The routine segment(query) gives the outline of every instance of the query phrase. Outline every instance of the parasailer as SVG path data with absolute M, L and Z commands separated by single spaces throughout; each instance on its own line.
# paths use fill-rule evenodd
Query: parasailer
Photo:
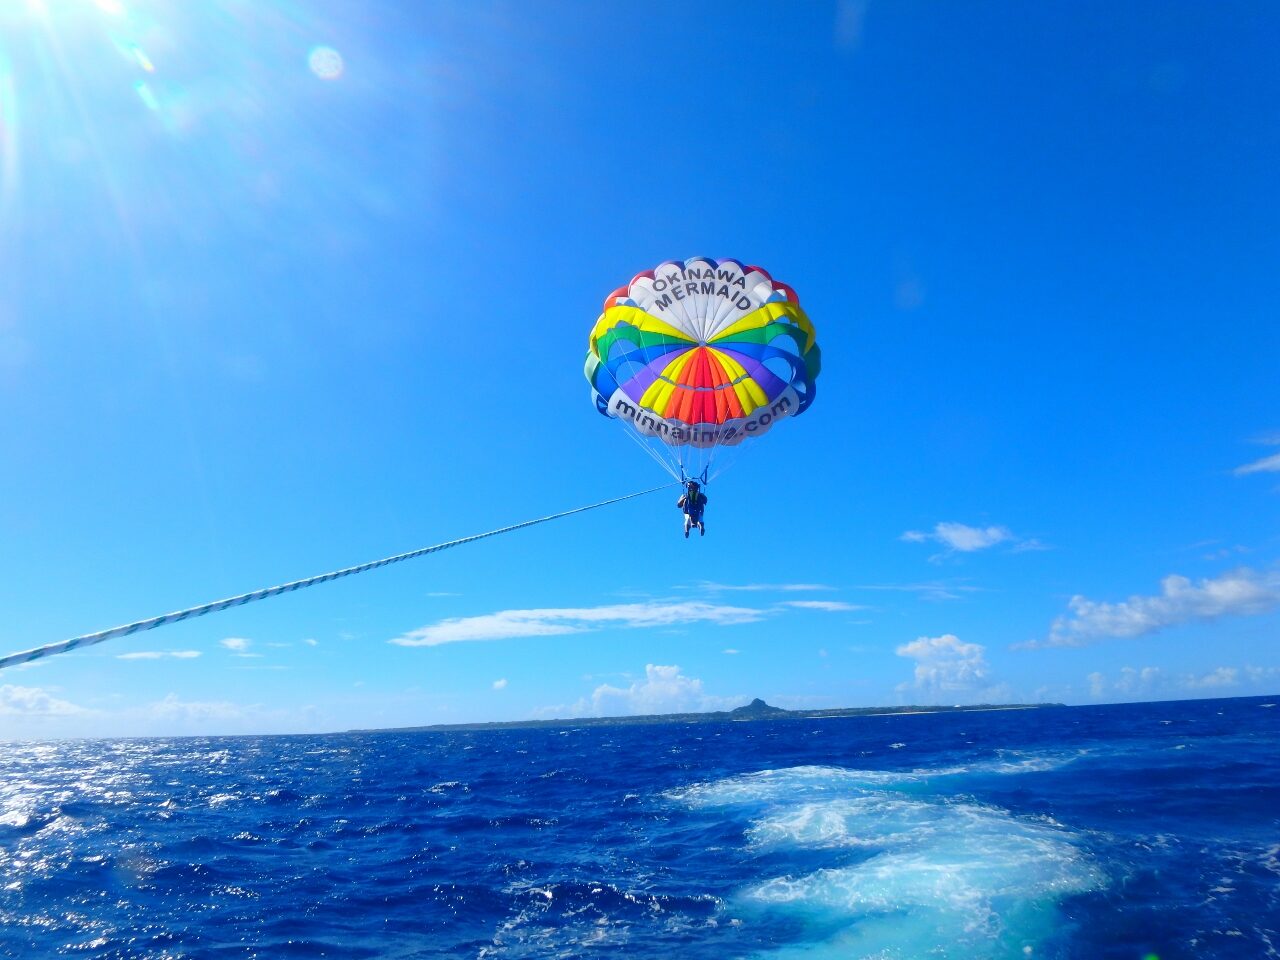
M 685 483 L 685 488 L 676 505 L 682 510 L 684 517 L 684 537 L 688 538 L 692 527 L 697 525 L 701 537 L 705 535 L 705 526 L 703 520 L 703 514 L 708 498 L 700 489 L 698 482 L 689 478 Z
M 821 360 L 814 329 L 791 286 L 774 280 L 766 270 L 734 260 L 697 257 L 681 262 L 672 260 L 639 274 L 605 298 L 603 311 L 591 332 L 585 370 L 597 411 L 621 422 L 625 431 L 687 488 L 691 477 L 703 502 L 717 452 L 765 434 L 781 420 L 801 414 L 812 404 Z M 686 523 L 686 535 L 694 522 L 703 530 L 700 507 L 696 520 Z

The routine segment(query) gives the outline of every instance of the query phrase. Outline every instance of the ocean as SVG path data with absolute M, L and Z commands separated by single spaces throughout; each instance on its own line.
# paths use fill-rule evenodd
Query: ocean
M 526 958 L 541 957 L 750 958 L 1255 958 L 1280 956 L 1280 698 L 1252 698 L 1006 711 L 616 727 L 0 743 L 0 955 L 25 958 Z

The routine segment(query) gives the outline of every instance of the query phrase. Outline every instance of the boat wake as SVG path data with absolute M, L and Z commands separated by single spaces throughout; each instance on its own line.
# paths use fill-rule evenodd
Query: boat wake
M 788 920 L 804 929 L 803 944 L 768 953 L 773 958 L 855 957 L 894 960 L 934 956 L 978 958 L 1063 956 L 1067 919 L 1061 907 L 1067 898 L 1104 887 L 1105 875 L 1084 850 L 1081 837 L 1049 818 L 1029 819 L 937 789 L 960 773 L 955 767 L 932 775 L 923 770 L 900 773 L 817 766 L 804 766 L 733 777 L 672 792 L 668 797 L 693 808 L 723 810 L 727 816 L 743 818 L 746 840 L 757 854 L 777 859 L 784 871 L 739 890 L 734 909 Z M 1004 764 L 1004 773 L 1044 769 L 1044 763 Z

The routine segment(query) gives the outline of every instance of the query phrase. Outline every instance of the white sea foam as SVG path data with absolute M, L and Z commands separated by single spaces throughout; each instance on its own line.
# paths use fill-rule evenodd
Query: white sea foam
M 753 822 L 748 831 L 749 840 L 756 846 L 847 847 L 880 848 L 885 844 L 902 841 L 915 831 L 931 829 L 934 818 L 931 806 L 903 797 L 868 795 L 859 797 L 787 805 Z
M 427 792 L 434 794 L 444 794 L 453 791 L 458 791 L 466 793 L 470 792 L 470 786 L 458 780 L 451 780 L 437 783 L 430 787 Z
M 1067 765 L 1085 755 L 1086 751 L 1081 750 L 1069 752 L 1030 753 L 1014 750 L 999 750 L 994 758 L 971 763 L 932 769 L 919 769 L 913 772 L 918 776 L 932 778 L 969 775 L 1014 775 L 1055 770 Z
M 942 778 L 975 775 L 1017 775 L 1058 769 L 1083 756 L 1085 751 L 1045 753 L 1041 754 L 1016 751 L 999 751 L 994 759 L 938 768 L 919 768 L 908 771 L 879 771 L 816 765 L 808 765 L 778 770 L 766 770 L 718 781 L 697 784 L 666 792 L 668 798 L 696 807 L 712 807 L 762 804 L 825 796 L 847 797 L 862 791 L 880 792 L 887 788 L 915 792 Z
M 698 808 L 740 808 L 747 818 L 746 836 L 751 844 L 776 856 L 805 850 L 802 868 L 752 885 L 738 894 L 740 908 L 770 913 L 782 911 L 803 922 L 814 938 L 810 944 L 773 953 L 770 957 L 849 957 L 906 960 L 928 956 L 991 958 L 1039 954 L 1064 923 L 1056 905 L 1065 897 L 1102 887 L 1104 875 L 1081 848 L 1080 837 L 1050 819 L 1016 817 L 1002 809 L 942 794 L 935 788 L 957 773 L 1011 773 L 1050 769 L 1067 761 L 1062 758 L 1006 757 L 991 763 L 907 774 L 813 766 L 768 771 L 690 787 L 668 796 Z M 825 850 L 830 863 L 813 870 L 815 854 L 821 862 Z
M 906 772 L 854 770 L 836 767 L 813 765 L 777 770 L 767 770 L 713 782 L 698 784 L 667 792 L 668 798 L 696 807 L 714 807 L 793 802 L 798 799 L 827 796 L 846 797 L 855 792 L 922 781 L 922 776 Z

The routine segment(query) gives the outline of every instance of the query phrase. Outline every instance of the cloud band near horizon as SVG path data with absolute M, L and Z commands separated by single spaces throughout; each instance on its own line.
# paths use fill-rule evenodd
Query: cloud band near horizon
M 639 602 L 582 607 L 518 609 L 467 617 L 448 618 L 405 633 L 388 641 L 395 645 L 409 647 L 437 646 L 450 643 L 580 634 L 605 629 L 634 629 L 675 627 L 693 624 L 710 624 L 720 626 L 754 623 L 789 612 L 810 611 L 837 613 L 861 610 L 862 606 L 835 600 L 790 600 L 759 607 L 736 606 L 704 601 L 678 600 L 650 600 Z
M 1108 638 L 1134 638 L 1186 623 L 1214 620 L 1226 616 L 1259 615 L 1280 607 L 1280 571 L 1261 572 L 1242 567 L 1213 578 L 1204 578 L 1194 583 L 1185 576 L 1173 574 L 1161 580 L 1161 594 L 1152 596 L 1135 595 L 1119 602 L 1092 601 L 1081 595 L 1073 596 L 1068 604 L 1070 612 L 1055 619 L 1047 639 L 1016 645 L 1020 649 L 1036 649 L 1048 647 L 1077 647 Z
M 666 627 L 697 623 L 724 625 L 759 622 L 769 615 L 769 610 L 693 601 L 647 601 L 594 607 L 549 608 L 507 610 L 478 616 L 450 618 L 408 632 L 387 642 L 395 645 L 410 647 L 436 646 L 448 643 L 576 634 L 613 627 L 627 629 Z

